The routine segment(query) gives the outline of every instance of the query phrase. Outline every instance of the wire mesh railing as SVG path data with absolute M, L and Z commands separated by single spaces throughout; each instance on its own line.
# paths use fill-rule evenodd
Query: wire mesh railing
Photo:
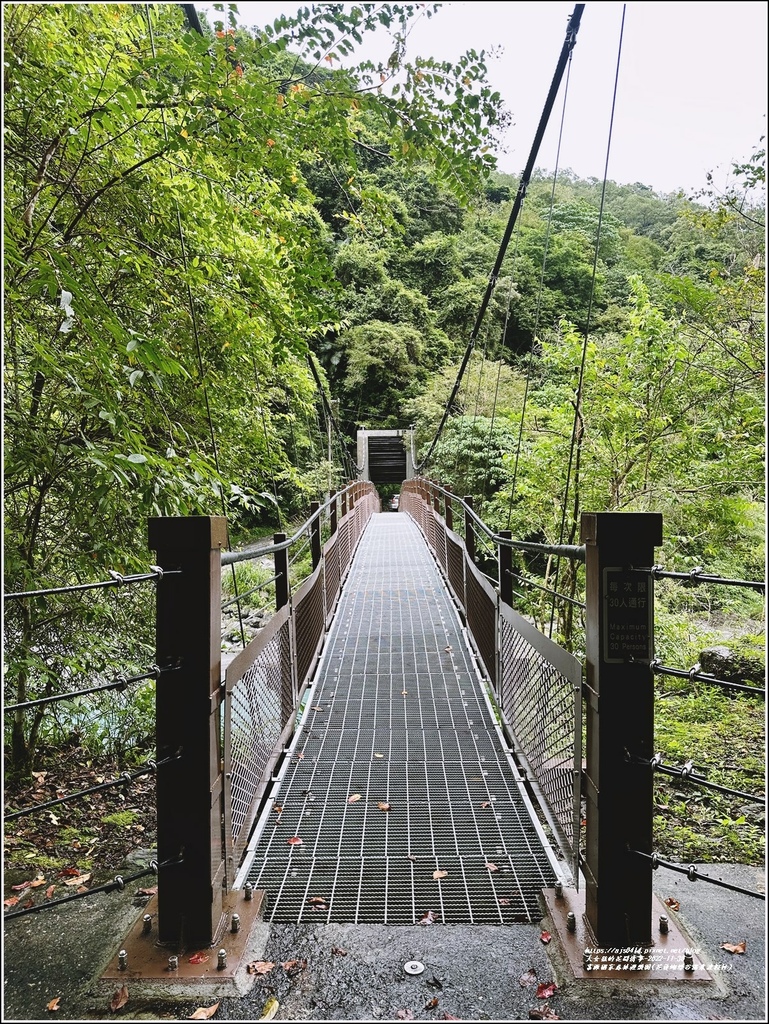
M 449 490 L 418 478 L 403 485 L 400 506 L 417 522 L 433 552 L 466 621 L 468 632 L 517 758 L 577 882 L 580 830 L 581 724 L 581 664 L 511 608 L 512 592 L 508 553 L 519 544 L 510 537 L 493 533 L 478 517 L 467 500 L 459 500 Z M 464 516 L 464 539 L 453 531 L 453 504 L 458 501 Z M 479 557 L 488 559 L 493 550 L 495 575 L 481 571 L 475 561 Z M 526 550 L 551 551 L 551 546 L 526 544 Z M 571 556 L 580 554 L 579 549 L 568 549 Z

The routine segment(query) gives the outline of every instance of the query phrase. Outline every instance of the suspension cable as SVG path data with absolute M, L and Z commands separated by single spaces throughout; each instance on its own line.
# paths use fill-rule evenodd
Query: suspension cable
M 696 772 L 694 762 L 690 760 L 680 767 L 668 766 L 663 763 L 663 756 L 660 752 L 650 759 L 634 756 L 627 758 L 631 763 L 651 767 L 656 772 L 679 779 L 684 782 L 703 787 L 728 795 L 735 796 L 753 802 L 763 804 L 766 799 L 763 795 L 752 794 L 716 783 L 710 781 L 705 777 Z
M 631 568 L 630 571 L 647 574 L 656 579 L 669 579 L 679 581 L 691 585 L 700 585 L 709 584 L 725 586 L 737 586 L 764 592 L 767 584 L 763 581 L 753 581 L 727 578 L 705 573 L 701 565 L 686 572 L 665 571 L 661 565 L 655 565 L 650 568 Z
M 521 178 L 513 206 L 497 257 L 489 279 L 451 395 L 446 405 L 440 425 L 425 457 L 417 468 L 420 472 L 428 463 L 450 415 L 472 352 L 488 305 L 497 282 L 504 257 L 529 184 L 539 150 L 560 85 L 569 55 L 576 43 L 576 38 L 585 4 L 576 4 L 570 19 L 565 38 L 528 160 Z
M 596 238 L 590 291 L 579 371 L 578 384 L 574 402 L 574 415 L 559 535 L 559 541 L 563 544 L 566 526 L 566 517 L 573 469 L 575 477 L 575 505 L 573 518 L 573 527 L 575 529 L 579 498 L 579 474 L 583 432 L 582 401 L 588 342 L 592 324 L 592 319 L 602 227 L 605 207 L 607 181 L 617 95 L 626 9 L 626 5 L 623 5 L 611 110 Z M 552 636 L 555 614 L 555 598 L 551 604 L 550 635 Z M 557 562 L 554 586 L 557 589 L 561 563 Z
M 524 392 L 521 408 L 521 414 L 508 510 L 507 529 L 510 529 L 518 472 L 520 456 L 522 448 L 524 425 L 533 367 L 534 348 L 538 336 L 544 291 L 544 285 L 551 234 L 557 181 L 560 165 L 560 158 L 569 90 L 572 57 L 570 53 L 566 73 L 566 84 L 564 92 L 550 199 L 546 232 L 533 329 L 532 345 L 528 353 Z

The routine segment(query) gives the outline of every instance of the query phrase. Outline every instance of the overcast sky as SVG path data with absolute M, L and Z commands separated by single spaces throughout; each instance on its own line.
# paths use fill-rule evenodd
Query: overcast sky
M 587 2 L 573 55 L 560 164 L 582 176 L 603 178 L 621 31 L 622 38 L 616 106 L 607 177 L 621 184 L 640 181 L 659 192 L 692 191 L 705 186 L 707 171 L 714 171 L 717 185 L 726 183 L 732 163 L 748 158 L 766 131 L 767 57 L 767 3 L 751 2 L 714 3 L 642 2 Z M 501 94 L 514 122 L 505 139 L 506 152 L 499 155 L 499 170 L 519 173 L 526 164 L 574 4 L 559 2 L 447 2 L 431 20 L 422 17 L 409 38 L 409 54 L 453 60 L 467 48 L 498 52 L 489 62 L 491 85 Z M 239 24 L 258 27 L 302 5 L 288 2 L 239 2 Z M 554 168 L 563 95 L 562 86 L 536 166 L 550 170 Z M 384 43 L 365 39 L 361 54 L 377 59 L 388 54 Z M 211 4 L 198 4 L 213 19 Z

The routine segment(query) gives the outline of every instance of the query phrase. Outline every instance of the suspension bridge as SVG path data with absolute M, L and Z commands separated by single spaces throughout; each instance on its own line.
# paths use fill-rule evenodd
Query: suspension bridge
M 534 544 L 488 528 L 475 512 L 473 495 L 459 497 L 423 473 L 455 403 L 519 213 L 536 154 L 579 24 L 582 5 L 576 6 L 541 125 L 455 385 L 423 464 L 403 447 L 404 431 L 378 432 L 362 440 L 351 482 L 314 507 L 298 532 L 243 551 L 228 551 L 223 517 L 156 518 L 149 522 L 149 546 L 156 558 L 147 573 L 47 591 L 6 595 L 8 601 L 31 601 L 91 587 L 155 586 L 156 594 L 156 663 L 141 674 L 4 708 L 12 715 L 152 679 L 156 682 L 156 756 L 143 768 L 96 787 L 124 786 L 143 773 L 157 776 L 158 855 L 149 868 L 80 894 L 14 909 L 5 918 L 25 917 L 156 874 L 158 894 L 104 970 L 104 978 L 146 980 L 233 978 L 242 967 L 249 931 L 258 919 L 277 924 L 489 925 L 508 926 L 551 920 L 575 979 L 634 977 L 655 950 L 682 951 L 665 980 L 682 980 L 707 966 L 668 918 L 652 893 L 653 871 L 660 866 L 755 899 L 765 894 L 662 859 L 652 847 L 654 773 L 671 773 L 690 786 L 715 786 L 691 765 L 667 766 L 654 749 L 654 676 L 681 675 L 761 699 L 765 691 L 659 662 L 654 650 L 654 582 L 662 577 L 688 585 L 736 586 L 763 591 L 763 583 L 708 574 L 666 572 L 654 563 L 664 524 L 658 513 L 583 513 L 579 543 Z M 516 610 L 514 552 L 548 556 L 584 568 L 584 601 L 551 592 L 585 614 L 585 659 L 563 649 Z M 221 645 L 222 569 L 266 556 L 274 560 L 275 614 L 239 653 L 223 664 Z M 589 951 L 633 947 L 638 957 L 611 974 Z M 402 482 L 399 513 L 383 514 L 375 484 Z M 6 813 L 7 821 L 87 796 L 91 789 Z M 312 571 L 292 585 L 291 551 L 310 549 Z M 214 961 L 186 956 L 195 949 L 219 949 Z M 759 803 L 764 797 L 719 786 L 722 791 Z

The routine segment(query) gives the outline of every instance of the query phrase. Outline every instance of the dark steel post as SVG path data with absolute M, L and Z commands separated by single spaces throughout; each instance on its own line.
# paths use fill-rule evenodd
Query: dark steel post
M 223 517 L 156 517 L 149 520 L 149 548 L 155 551 L 161 568 L 181 570 L 179 575 L 166 574 L 157 584 L 156 621 L 157 664 L 180 666 L 160 679 L 156 691 L 156 728 L 158 760 L 179 752 L 181 757 L 160 769 L 157 776 L 158 941 L 194 949 L 210 945 L 222 925 L 225 866 L 222 846 L 223 786 L 220 740 L 221 660 L 221 549 L 227 545 L 227 522 Z M 181 864 L 162 865 L 181 858 Z
M 341 515 L 343 519 L 347 513 L 347 492 L 346 490 L 341 493 Z
M 465 508 L 465 545 L 470 562 L 475 562 L 475 535 L 473 521 Z M 472 496 L 465 496 L 464 501 L 466 505 L 471 511 L 473 508 L 473 500 Z
M 336 533 L 337 529 L 337 497 L 334 495 L 330 507 L 330 534 L 332 535 Z
M 506 545 L 498 544 L 498 553 L 499 591 L 501 600 L 512 607 L 513 601 L 512 553 L 512 548 Z M 512 532 L 509 530 L 498 531 L 501 537 L 508 539 L 512 539 Z
M 446 491 L 447 491 L 445 499 L 445 522 L 448 530 L 453 530 L 453 508 L 452 503 L 451 488 L 447 486 Z
M 321 557 L 321 534 L 320 515 L 311 523 L 311 550 L 313 571 L 317 568 L 320 563 Z M 312 501 L 310 505 L 311 515 L 315 514 L 320 508 L 320 503 L 317 501 Z
M 440 492 L 437 486 L 433 490 L 433 508 L 436 513 L 440 514 Z
M 662 543 L 662 516 L 657 513 L 601 513 L 581 515 L 581 540 L 586 546 L 586 685 L 587 759 L 585 786 L 587 806 L 586 864 L 586 916 L 598 945 L 615 947 L 651 944 L 652 932 L 652 863 L 628 851 L 652 852 L 653 772 L 649 764 L 654 752 L 654 677 L 648 663 L 653 656 L 653 597 L 651 579 L 631 567 L 654 565 L 654 548 Z
M 289 602 L 289 571 L 288 548 L 274 551 L 274 573 L 276 578 L 275 589 L 276 612 Z M 273 540 L 276 545 L 284 543 L 288 536 L 284 533 L 275 533 Z

